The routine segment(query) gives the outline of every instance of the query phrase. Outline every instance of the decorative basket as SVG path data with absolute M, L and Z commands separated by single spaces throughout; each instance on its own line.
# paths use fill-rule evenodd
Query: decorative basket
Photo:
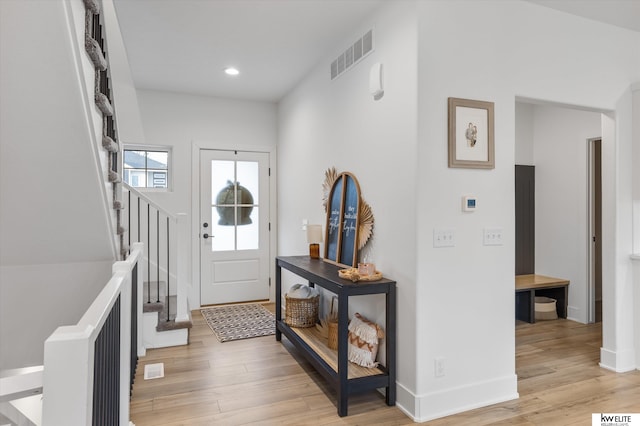
M 328 346 L 330 349 L 337 350 L 338 346 L 338 322 L 336 321 L 329 321 L 328 324 Z
M 314 327 L 318 320 L 319 296 L 304 299 L 300 298 L 292 298 L 285 295 L 285 304 L 286 308 L 285 319 L 286 324 L 292 327 L 303 328 Z
M 337 301 L 337 296 L 332 296 L 330 311 L 327 322 L 328 334 L 328 342 L 327 344 L 330 349 L 337 350 L 338 346 L 338 324 Z
M 539 297 L 535 297 L 535 320 L 554 320 L 558 318 L 556 307 L 556 299 L 545 297 L 541 297 L 537 296 Z

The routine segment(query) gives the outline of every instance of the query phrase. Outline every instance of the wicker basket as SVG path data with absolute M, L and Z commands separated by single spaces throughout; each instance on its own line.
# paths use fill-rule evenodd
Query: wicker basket
M 326 324 L 328 324 L 328 347 L 331 349 L 337 350 L 338 346 L 338 322 L 336 321 L 330 321 Z
M 319 296 L 304 299 L 296 298 L 291 298 L 285 295 L 285 303 L 286 307 L 285 322 L 288 326 L 302 328 L 314 327 L 318 320 Z

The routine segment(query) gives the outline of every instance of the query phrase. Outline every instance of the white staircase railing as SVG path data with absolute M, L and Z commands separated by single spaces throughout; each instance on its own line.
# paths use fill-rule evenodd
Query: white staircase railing
M 42 404 L 41 399 L 43 378 L 43 366 L 34 366 L 0 371 L 0 424 L 4 425 L 3 422 L 5 418 L 13 424 L 24 426 L 41 426 Z
M 146 256 L 143 262 L 145 273 L 144 304 L 164 303 L 160 317 L 166 322 L 190 321 L 187 299 L 186 279 L 184 275 L 187 270 L 182 258 L 178 256 L 180 237 L 186 231 L 185 215 L 173 215 L 146 196 L 129 185 L 122 183 L 122 212 L 121 216 L 124 229 L 122 236 L 125 248 L 136 242 L 143 242 L 147 248 Z
M 142 297 L 142 269 L 139 264 L 143 256 L 143 243 L 135 243 L 127 260 L 114 263 L 112 277 L 80 320 L 76 325 L 60 327 L 46 340 L 44 353 L 43 402 L 42 420 L 44 425 L 84 426 L 89 425 L 125 425 L 129 423 L 129 398 L 138 356 L 143 353 L 141 328 L 142 304 L 138 302 Z

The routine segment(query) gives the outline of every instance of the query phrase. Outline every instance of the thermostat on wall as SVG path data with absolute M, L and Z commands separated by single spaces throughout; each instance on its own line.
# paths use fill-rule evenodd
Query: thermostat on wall
M 473 196 L 463 196 L 462 201 L 462 210 L 466 212 L 472 212 L 476 210 L 477 208 L 477 197 Z

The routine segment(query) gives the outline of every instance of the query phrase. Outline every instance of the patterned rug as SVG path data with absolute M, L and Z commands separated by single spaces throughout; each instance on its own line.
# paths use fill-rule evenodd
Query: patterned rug
M 259 304 L 246 304 L 244 305 L 231 305 L 206 308 L 200 309 L 205 320 L 220 342 L 244 339 L 275 334 L 275 316 L 263 306 Z

